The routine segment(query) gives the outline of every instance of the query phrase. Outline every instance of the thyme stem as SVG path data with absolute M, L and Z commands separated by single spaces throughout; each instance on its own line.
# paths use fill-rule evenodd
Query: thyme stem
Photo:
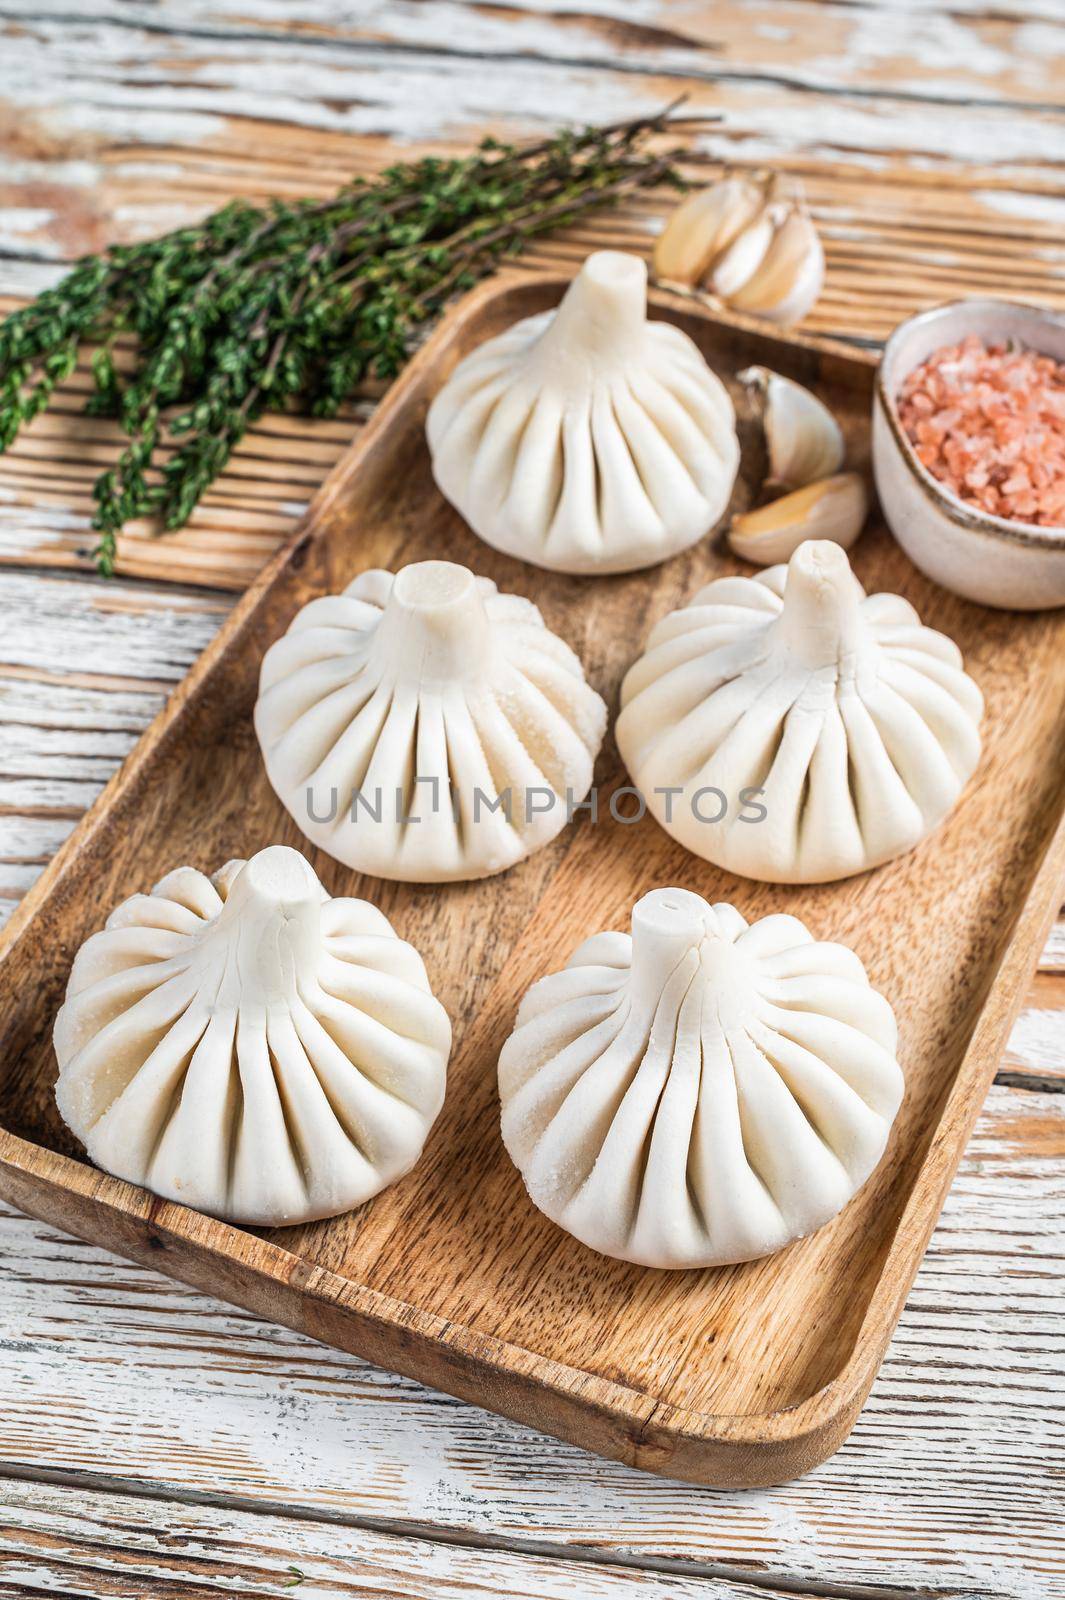
M 236 200 L 200 223 L 139 245 L 117 246 L 77 263 L 59 284 L 0 323 L 0 451 L 6 450 L 74 370 L 82 347 L 93 347 L 89 412 L 117 417 L 127 440 L 118 460 L 94 484 L 97 566 L 105 575 L 114 571 L 118 532 L 132 519 L 151 515 L 169 530 L 183 525 L 256 418 L 301 404 L 317 415 L 332 415 L 366 377 L 389 378 L 402 366 L 419 325 L 505 257 L 520 253 L 530 238 L 641 186 L 681 182 L 673 166 L 678 152 L 656 152 L 652 140 L 674 123 L 690 127 L 713 119 L 674 118 L 677 102 L 656 115 L 558 134 L 521 147 L 486 140 L 471 157 L 422 159 L 389 167 L 375 180 L 354 179 L 328 200 L 255 206 Z M 113 354 L 118 336 L 134 337 L 134 370 L 120 371 Z

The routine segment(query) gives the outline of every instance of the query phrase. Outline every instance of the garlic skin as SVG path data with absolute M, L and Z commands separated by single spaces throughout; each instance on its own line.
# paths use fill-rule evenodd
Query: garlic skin
M 757 365 L 739 373 L 738 380 L 759 398 L 769 460 L 769 482 L 791 489 L 801 488 L 839 472 L 844 463 L 845 447 L 842 431 L 835 417 L 820 399 L 795 381 Z
M 760 272 L 773 244 L 776 225 L 774 217 L 770 212 L 764 211 L 743 229 L 712 270 L 709 281 L 711 289 L 727 302 L 736 304 L 746 285 L 750 284 Z
M 829 541 L 846 550 L 851 548 L 860 534 L 868 512 L 868 496 L 864 481 L 858 473 L 845 472 L 805 486 L 763 506 L 735 517 L 728 532 L 728 544 L 736 555 L 757 565 L 771 565 L 789 560 L 802 543 L 810 539 Z
M 653 259 L 654 272 L 659 279 L 694 285 L 703 280 L 712 263 L 726 251 L 739 233 L 760 214 L 764 205 L 764 193 L 762 187 L 742 177 L 730 177 L 686 197 L 675 210 L 666 228 L 656 242 Z
M 657 280 L 710 291 L 732 308 L 784 325 L 805 317 L 819 297 L 824 283 L 825 257 L 817 230 L 805 207 L 800 188 L 769 176 L 754 180 L 729 176 L 681 203 L 668 222 L 653 252 Z
M 800 320 L 812 309 L 823 289 L 825 266 L 823 249 L 813 221 L 804 211 L 793 209 L 784 213 L 757 268 L 746 282 L 728 297 L 733 309 L 749 312 L 776 323 L 789 324 Z

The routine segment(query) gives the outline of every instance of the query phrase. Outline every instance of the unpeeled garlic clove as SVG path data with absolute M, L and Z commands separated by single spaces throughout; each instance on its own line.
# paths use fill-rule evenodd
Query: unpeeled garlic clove
M 847 550 L 856 542 L 868 513 L 868 497 L 864 481 L 859 474 L 847 471 L 807 485 L 763 506 L 735 517 L 729 529 L 728 543 L 736 555 L 757 565 L 766 566 L 789 560 L 800 544 L 810 539 L 830 540 Z
M 845 449 L 843 435 L 838 422 L 822 401 L 798 383 L 764 367 L 753 367 L 738 374 L 739 381 L 759 395 L 769 460 L 769 481 L 790 489 L 800 488 L 838 473 L 844 462 Z
M 793 322 L 806 315 L 819 296 L 824 280 L 824 254 L 817 231 L 805 208 L 800 187 L 777 176 L 762 175 L 753 179 L 731 176 L 684 200 L 676 209 L 656 243 L 654 255 L 655 276 L 662 282 L 709 290 L 732 307 L 778 322 Z
M 730 303 L 735 303 L 735 297 L 759 270 L 773 242 L 776 223 L 772 210 L 764 210 L 742 230 L 713 266 L 709 281 L 712 290 Z
M 657 278 L 694 286 L 703 282 L 713 262 L 727 250 L 736 238 L 763 210 L 765 196 L 762 186 L 740 177 L 728 177 L 685 198 L 674 211 L 655 246 L 653 262 Z
M 815 304 L 823 288 L 825 266 L 823 248 L 813 221 L 804 210 L 792 206 L 780 220 L 757 267 L 740 287 L 729 294 L 732 307 L 780 323 L 799 321 Z

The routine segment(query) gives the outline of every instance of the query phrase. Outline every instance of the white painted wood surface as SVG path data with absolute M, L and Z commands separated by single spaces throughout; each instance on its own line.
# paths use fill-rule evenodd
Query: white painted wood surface
M 0 1483 L 0 1594 L 56 1594 L 85 1596 L 145 1594 L 211 1600 L 221 1592 L 255 1595 L 297 1591 L 301 1600 L 373 1600 L 497 1600 L 700 1600 L 784 1600 L 784 1594 L 771 1584 L 743 1585 L 724 1579 L 689 1577 L 664 1562 L 665 1572 L 619 1564 L 589 1553 L 542 1556 L 513 1549 L 469 1545 L 433 1535 L 405 1536 L 341 1521 L 299 1518 L 282 1510 L 251 1514 L 238 1508 L 81 1490 L 75 1503 L 65 1488 L 36 1483 Z
M 36 1474 L 58 1483 L 122 1489 L 274 1515 L 280 1507 L 349 1528 L 416 1529 L 434 1538 L 643 1563 L 763 1584 L 800 1584 L 804 1592 L 939 1593 L 1031 1597 L 1064 1592 L 1062 1449 L 1065 1445 L 1065 1260 L 1059 1247 L 1065 1225 L 1065 1096 L 996 1086 L 965 1160 L 868 1406 L 841 1452 L 812 1476 L 774 1491 L 727 1494 L 671 1483 L 590 1456 L 226 1307 L 7 1211 L 0 1218 L 5 1293 L 0 1304 L 0 1393 L 12 1398 L 0 1420 L 0 1475 Z
M 730 1595 L 1062 1597 L 1065 1261 L 1065 922 L 1059 923 L 868 1407 L 843 1451 L 806 1480 L 768 1493 L 720 1494 L 651 1478 L 569 1448 L 248 1317 L 10 1212 L 0 1212 L 0 1594 L 164 1595 L 275 1593 L 430 1596 L 721 1597 Z M 238 195 L 326 193 L 354 170 L 375 170 L 402 148 L 462 147 L 484 130 L 524 133 L 566 117 L 614 117 L 659 105 L 681 90 L 726 116 L 695 153 L 693 172 L 771 160 L 803 178 L 827 244 L 830 277 L 812 327 L 875 340 L 906 312 L 952 293 L 1003 288 L 1065 308 L 1065 6 L 1061 0 L 736 0 L 516 0 L 503 7 L 472 0 L 245 0 L 0 0 L 0 310 L 56 280 L 64 260 L 113 238 L 142 238 Z M 123 543 L 126 579 L 106 585 L 86 572 L 92 478 L 116 447 L 112 427 L 80 417 L 84 369 L 0 466 L 0 917 L 12 909 L 228 611 L 233 595 L 278 542 L 369 410 L 369 395 L 333 423 L 265 418 L 183 534 L 161 542 L 141 528 Z M 593 241 L 646 249 L 659 223 L 659 199 L 646 197 L 536 248 L 535 261 L 572 264 Z

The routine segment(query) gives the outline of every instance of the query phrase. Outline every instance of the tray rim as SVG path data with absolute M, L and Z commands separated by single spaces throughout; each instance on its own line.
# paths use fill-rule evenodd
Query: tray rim
M 1056 912 L 1065 868 L 1065 784 L 1059 816 L 990 986 L 895 1231 L 847 1359 L 830 1382 L 792 1407 L 763 1412 L 723 1413 L 687 1409 L 440 1316 L 351 1280 L 253 1233 L 186 1208 L 0 1128 L 0 1194 L 51 1223 L 49 1199 L 77 1195 L 105 1225 L 106 1247 L 136 1257 L 128 1225 L 139 1225 L 153 1265 L 179 1279 L 189 1264 L 167 1261 L 167 1242 L 188 1252 L 191 1261 L 240 1269 L 243 1302 L 227 1287 L 208 1290 L 232 1302 L 259 1305 L 253 1291 L 269 1289 L 293 1300 L 262 1313 L 319 1339 L 305 1314 L 308 1303 L 339 1314 L 342 1325 L 403 1335 L 398 1350 L 380 1364 L 484 1406 L 483 1391 L 462 1381 L 466 1373 L 491 1365 L 525 1399 L 547 1392 L 564 1405 L 549 1428 L 507 1397 L 489 1408 L 590 1448 L 577 1432 L 579 1422 L 598 1414 L 615 1432 L 595 1449 L 651 1471 L 702 1483 L 744 1485 L 778 1483 L 823 1461 L 842 1443 L 859 1413 L 889 1344 Z M 152 759 L 161 737 L 179 722 L 233 639 L 254 615 L 261 601 L 383 439 L 443 347 L 493 299 L 525 290 L 560 296 L 571 279 L 565 275 L 506 269 L 479 285 L 448 309 L 380 403 L 366 427 L 327 475 L 293 532 L 262 569 L 0 932 L 0 983 L 8 957 L 85 845 L 107 823 L 113 802 Z M 854 366 L 876 369 L 880 353 L 833 338 L 783 330 L 652 287 L 648 303 Z M 405 1350 L 411 1340 L 414 1348 L 458 1357 L 458 1369 L 431 1377 Z M 769 1473 L 747 1457 L 774 1446 L 778 1468 Z M 364 1340 L 339 1346 L 363 1356 Z M 718 1471 L 724 1451 L 730 1470 Z M 53 1224 L 73 1231 L 68 1218 Z M 595 1395 L 580 1392 L 591 1381 Z

